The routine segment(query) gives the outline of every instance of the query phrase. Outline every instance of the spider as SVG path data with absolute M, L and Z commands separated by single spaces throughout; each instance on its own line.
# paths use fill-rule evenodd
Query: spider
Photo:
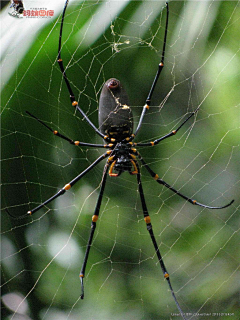
M 142 185 L 139 161 L 150 175 L 158 184 L 163 185 L 179 196 L 192 204 L 211 209 L 222 209 L 231 205 L 234 200 L 224 206 L 216 207 L 209 206 L 198 202 L 186 196 L 171 186 L 157 175 L 144 160 L 136 148 L 136 146 L 141 147 L 156 146 L 162 141 L 176 134 L 184 125 L 188 121 L 195 115 L 198 109 L 193 112 L 173 131 L 153 141 L 142 143 L 133 142 L 138 133 L 141 128 L 145 114 L 150 107 L 152 95 L 164 66 L 164 60 L 168 29 L 169 11 L 168 3 L 166 3 L 166 18 L 165 29 L 161 59 L 147 98 L 143 107 L 141 115 L 135 131 L 133 129 L 133 117 L 127 93 L 119 80 L 112 78 L 106 81 L 102 89 L 99 102 L 99 110 L 98 114 L 99 128 L 95 126 L 81 108 L 76 100 L 66 73 L 61 55 L 62 51 L 62 39 L 64 19 L 69 0 L 67 0 L 63 10 L 59 37 L 58 56 L 57 60 L 68 90 L 70 95 L 71 104 L 82 116 L 92 128 L 106 143 L 104 144 L 93 144 L 85 142 L 75 141 L 57 131 L 51 128 L 41 120 L 27 111 L 28 114 L 53 133 L 53 134 L 75 146 L 83 146 L 109 149 L 103 154 L 94 161 L 94 162 L 51 197 L 22 216 L 13 218 L 20 219 L 33 214 L 55 199 L 61 196 L 72 187 L 86 174 L 104 159 L 107 159 L 103 172 L 100 190 L 94 213 L 92 217 L 91 228 L 82 268 L 80 273 L 81 289 L 81 299 L 84 299 L 84 277 L 90 251 L 103 197 L 107 176 L 114 177 L 119 177 L 123 172 L 127 172 L 132 175 L 136 175 L 143 213 L 144 219 L 165 279 L 167 282 L 176 305 L 183 319 L 186 319 L 184 314 L 177 300 L 171 283 L 169 274 L 166 268 L 156 241 L 146 203 Z

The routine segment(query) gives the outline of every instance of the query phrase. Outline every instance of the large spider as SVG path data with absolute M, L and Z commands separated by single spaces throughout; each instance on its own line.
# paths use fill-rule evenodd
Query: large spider
M 153 141 L 144 143 L 137 143 L 133 142 L 139 131 L 142 125 L 145 114 L 150 107 L 151 102 L 151 98 L 164 65 L 164 59 L 168 27 L 169 9 L 166 2 L 166 22 L 161 61 L 151 87 L 144 106 L 135 132 L 133 134 L 133 117 L 129 102 L 128 96 L 120 81 L 114 78 L 109 79 L 103 86 L 100 97 L 98 118 L 99 116 L 99 129 L 94 125 L 81 108 L 76 100 L 66 73 L 61 56 L 62 46 L 62 36 L 65 14 L 69 0 L 67 0 L 64 7 L 62 16 L 59 39 L 58 56 L 58 62 L 70 95 L 70 99 L 73 107 L 77 110 L 100 137 L 102 137 L 106 144 L 94 144 L 72 140 L 64 135 L 53 129 L 32 114 L 27 112 L 30 116 L 34 118 L 57 136 L 76 146 L 84 146 L 98 148 L 106 148 L 108 150 L 98 158 L 87 168 L 57 192 L 56 194 L 22 216 L 15 218 L 20 219 L 33 214 L 52 201 L 62 195 L 74 185 L 88 172 L 104 159 L 108 158 L 103 171 L 100 191 L 94 213 L 92 217 L 91 230 L 80 275 L 82 293 L 80 298 L 84 299 L 84 287 L 83 280 L 90 250 L 99 214 L 105 186 L 108 173 L 110 177 L 117 177 L 124 172 L 129 172 L 132 176 L 136 174 L 143 212 L 145 222 L 157 255 L 164 277 L 167 281 L 177 307 L 183 319 L 186 319 L 184 314 L 178 302 L 171 284 L 169 274 L 164 263 L 153 232 L 151 221 L 146 204 L 142 186 L 140 170 L 138 160 L 158 184 L 166 187 L 184 199 L 192 204 L 211 209 L 222 209 L 231 205 L 234 200 L 224 206 L 214 207 L 202 204 L 186 196 L 171 186 L 159 177 L 148 165 L 137 150 L 135 146 L 142 147 L 155 146 L 161 141 L 175 135 L 187 121 L 191 119 L 198 109 L 191 113 L 178 128 L 167 134 Z

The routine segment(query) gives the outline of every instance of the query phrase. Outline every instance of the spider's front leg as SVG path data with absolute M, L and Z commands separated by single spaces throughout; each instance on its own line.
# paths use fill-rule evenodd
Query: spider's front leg
M 130 140 L 133 140 L 138 133 L 141 127 L 147 110 L 149 110 L 149 109 L 151 102 L 152 96 L 158 80 L 163 69 L 164 65 L 165 54 L 167 38 L 168 29 L 169 11 L 168 2 L 166 2 L 166 18 L 165 29 L 163 45 L 161 61 L 158 66 L 158 69 L 155 76 L 151 87 L 149 92 L 144 106 L 143 107 L 139 122 L 135 131 L 132 135 Z
M 72 106 L 78 111 L 98 135 L 102 137 L 106 141 L 110 142 L 107 136 L 100 132 L 88 117 L 81 108 L 76 100 L 71 86 L 67 76 L 66 72 L 61 55 L 62 49 L 62 37 L 64 21 L 66 11 L 69 1 L 70 0 L 66 0 L 62 15 L 60 30 L 59 39 L 58 52 L 58 56 L 57 61 L 58 63 L 64 79 L 69 93 Z

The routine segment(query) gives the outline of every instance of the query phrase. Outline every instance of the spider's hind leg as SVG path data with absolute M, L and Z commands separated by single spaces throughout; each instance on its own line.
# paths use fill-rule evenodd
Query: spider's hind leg
M 109 163 L 107 162 L 104 168 L 101 186 L 100 192 L 98 198 L 98 200 L 96 205 L 94 214 L 92 217 L 91 229 L 86 250 L 82 268 L 79 277 L 80 277 L 82 293 L 81 294 L 81 299 L 85 298 L 84 297 L 84 288 L 83 279 L 85 274 L 85 270 L 87 265 L 88 258 L 91 247 L 94 234 L 96 227 L 96 223 L 98 219 L 99 214 L 102 200 L 105 186 L 106 182 L 107 175 L 109 166 Z
M 196 201 L 196 200 L 190 198 L 186 196 L 171 186 L 166 182 L 159 177 L 148 165 L 141 156 L 139 152 L 138 151 L 138 156 L 143 165 L 147 170 L 154 180 L 158 183 L 165 186 L 165 187 L 169 189 L 182 198 L 186 200 L 191 203 L 191 204 L 200 206 L 204 208 L 213 209 L 222 209 L 227 207 L 231 205 L 234 201 L 235 200 L 230 201 L 228 204 L 221 206 L 209 206 Z
M 144 217 L 145 223 L 146 221 L 147 229 L 148 231 L 155 249 L 155 251 L 157 255 L 164 277 L 167 281 L 176 305 L 183 319 L 187 320 L 186 319 L 182 310 L 178 302 L 172 287 L 170 280 L 169 273 L 168 273 L 164 263 L 158 246 L 154 235 L 150 217 L 148 213 L 148 212 L 143 191 L 143 189 L 141 181 L 140 172 L 138 164 L 136 163 L 137 168 L 138 170 L 137 177 L 139 192 L 141 200 Z

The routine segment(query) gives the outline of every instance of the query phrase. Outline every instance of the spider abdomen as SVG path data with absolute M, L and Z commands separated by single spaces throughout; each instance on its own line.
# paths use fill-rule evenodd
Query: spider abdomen
M 100 132 L 112 138 L 116 139 L 116 141 L 121 141 L 125 138 L 131 136 L 133 129 L 133 120 L 132 111 L 129 105 L 129 99 L 127 94 L 125 90 L 118 79 L 110 78 L 104 85 L 101 92 L 99 104 L 99 110 L 98 115 Z

